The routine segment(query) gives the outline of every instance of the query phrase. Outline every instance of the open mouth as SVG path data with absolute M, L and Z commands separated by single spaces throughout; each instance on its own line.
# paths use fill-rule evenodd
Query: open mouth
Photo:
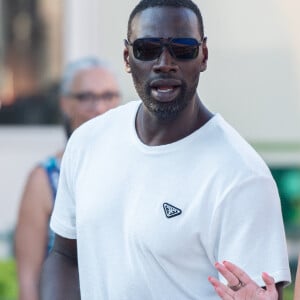
M 158 87 L 156 88 L 157 92 L 161 93 L 165 93 L 172 92 L 174 89 L 174 87 Z
M 180 85 L 181 87 L 180 81 L 172 79 L 164 80 L 160 79 L 152 82 L 150 86 L 151 86 L 151 93 L 155 100 L 163 102 L 168 102 L 173 100 L 176 98 L 180 91 Z

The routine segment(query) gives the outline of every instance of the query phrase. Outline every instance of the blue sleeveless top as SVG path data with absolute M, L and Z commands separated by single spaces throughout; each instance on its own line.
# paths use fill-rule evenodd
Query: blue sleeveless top
M 52 192 L 53 203 L 53 205 L 55 200 L 58 184 L 59 175 L 60 171 L 60 161 L 55 157 L 49 157 L 48 159 L 41 163 L 41 166 L 45 171 L 47 175 L 50 187 Z M 47 255 L 52 248 L 54 243 L 54 233 L 50 228 L 50 226 L 48 226 L 48 242 L 46 252 Z

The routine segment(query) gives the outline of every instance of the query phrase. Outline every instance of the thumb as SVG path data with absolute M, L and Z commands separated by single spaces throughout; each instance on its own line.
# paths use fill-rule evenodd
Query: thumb
M 271 293 L 276 293 L 277 295 L 276 285 L 275 287 L 275 282 L 274 278 L 269 275 L 265 272 L 262 273 L 262 278 L 266 285 L 266 289 Z

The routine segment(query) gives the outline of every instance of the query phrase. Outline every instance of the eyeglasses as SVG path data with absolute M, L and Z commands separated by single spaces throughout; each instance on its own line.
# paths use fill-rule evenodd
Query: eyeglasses
M 101 94 L 97 94 L 90 92 L 80 92 L 82 93 L 78 93 L 70 94 L 69 96 L 75 99 L 76 99 L 80 102 L 94 102 L 98 100 L 109 101 L 113 100 L 114 98 L 119 97 L 119 93 L 115 92 L 106 92 Z
M 188 60 L 195 59 L 198 55 L 199 51 L 199 47 L 202 43 L 193 38 L 170 38 L 166 39 L 162 38 L 139 38 L 132 43 L 126 40 L 125 41 L 125 45 L 129 45 L 133 47 L 133 53 L 135 58 L 142 61 L 149 61 L 154 60 L 160 57 L 163 51 L 163 48 L 166 47 L 171 55 L 173 57 L 179 60 Z
M 98 101 L 102 101 L 102 102 L 107 104 L 108 105 L 119 97 L 120 97 L 120 94 L 116 92 L 107 92 L 100 94 L 96 94 L 92 92 L 80 92 L 82 93 L 78 93 L 70 94 L 69 97 L 73 98 L 79 101 L 80 105 L 83 109 L 92 109 Z

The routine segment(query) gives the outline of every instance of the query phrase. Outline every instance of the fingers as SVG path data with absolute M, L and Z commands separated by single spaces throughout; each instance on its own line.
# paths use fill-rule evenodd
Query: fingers
M 262 278 L 266 285 L 266 287 L 267 291 L 268 291 L 273 294 L 277 294 L 276 285 L 275 287 L 275 282 L 274 278 L 267 274 L 268 273 L 263 272 L 262 274 Z
M 225 300 L 229 300 L 233 299 L 233 291 L 228 287 L 215 278 L 210 276 L 209 278 L 208 276 L 208 281 L 210 282 L 221 299 Z
M 210 276 L 208 279 L 221 299 L 225 300 L 234 299 L 278 299 L 278 295 L 276 287 L 274 278 L 266 273 L 262 273 L 262 278 L 266 286 L 266 289 L 264 289 L 259 286 L 241 269 L 237 266 L 230 262 L 224 260 L 223 264 L 217 262 L 215 265 L 216 268 L 219 272 L 228 282 L 228 287 L 215 278 Z M 240 298 L 235 298 L 238 296 Z
M 227 281 L 228 282 L 228 286 L 232 288 L 233 290 L 241 284 L 241 280 L 240 277 L 236 276 L 233 271 L 228 268 L 226 262 L 225 262 L 222 264 L 216 262 L 215 265 L 216 268 L 223 276 Z
M 234 264 L 230 262 L 226 261 L 222 262 L 227 270 L 228 271 L 239 280 L 245 284 L 247 284 L 252 281 L 251 279 L 244 271 Z M 225 278 L 228 280 L 228 279 L 226 276 Z
M 239 283 L 240 282 L 238 277 L 234 275 L 234 273 L 232 271 L 228 270 L 227 266 L 224 263 L 224 265 L 217 262 L 215 265 L 216 269 L 220 272 L 227 281 L 229 286 L 237 286 Z

